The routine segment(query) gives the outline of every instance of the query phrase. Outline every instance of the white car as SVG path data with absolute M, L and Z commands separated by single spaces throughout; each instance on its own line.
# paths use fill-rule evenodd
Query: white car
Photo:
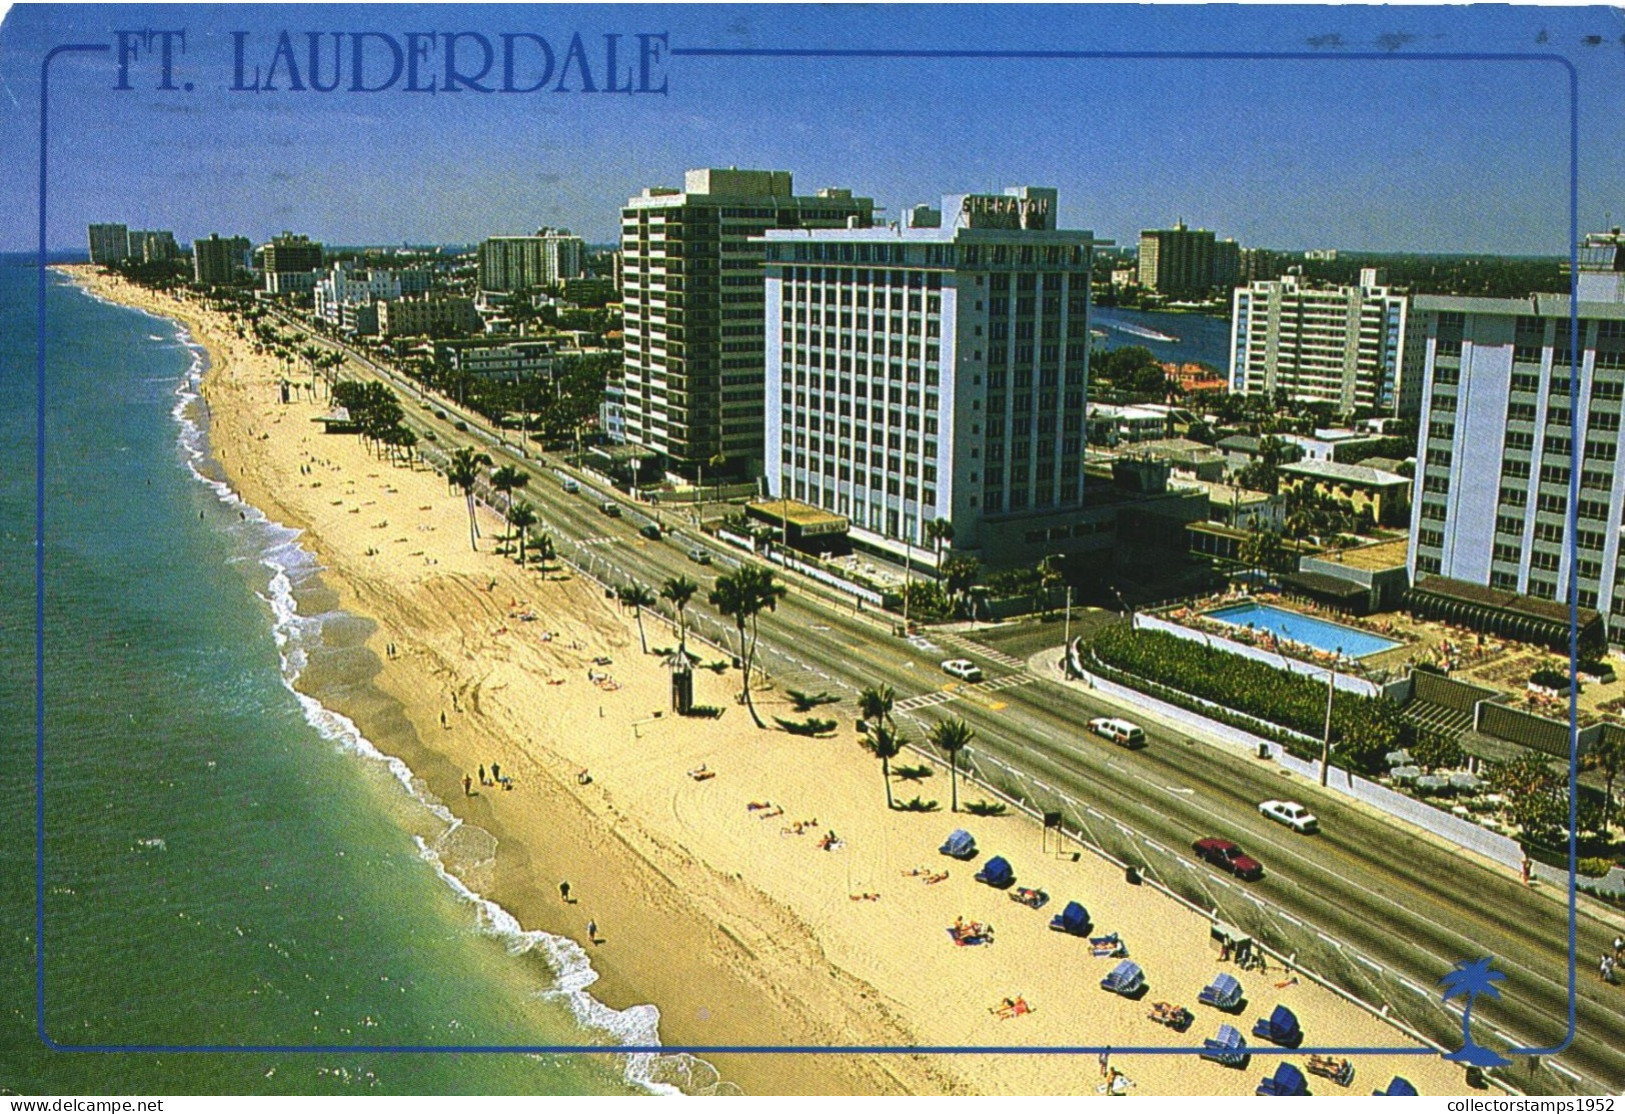
M 1269 800 L 1259 804 L 1259 810 L 1264 816 L 1283 824 L 1302 834 L 1312 834 L 1318 831 L 1318 820 L 1303 806 L 1296 802 L 1276 800 Z
M 942 670 L 950 675 L 971 683 L 981 682 L 983 678 L 982 672 L 978 666 L 966 659 L 952 659 L 941 663 Z
M 1146 746 L 1146 738 L 1142 728 L 1128 721 L 1115 718 L 1101 717 L 1089 721 L 1088 727 L 1094 733 L 1129 749 L 1136 749 Z

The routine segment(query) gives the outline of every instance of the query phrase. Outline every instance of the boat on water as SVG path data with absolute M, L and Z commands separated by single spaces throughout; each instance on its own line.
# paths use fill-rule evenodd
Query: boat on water
M 1126 322 L 1106 321 L 1107 326 L 1129 334 L 1135 336 L 1166 343 L 1179 343 L 1179 337 L 1167 334 L 1142 326 Z

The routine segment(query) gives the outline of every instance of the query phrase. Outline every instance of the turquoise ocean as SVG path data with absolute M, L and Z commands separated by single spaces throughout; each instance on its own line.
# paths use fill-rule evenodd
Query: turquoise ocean
M 613 1012 L 591 998 L 592 967 L 574 942 L 526 931 L 449 874 L 495 853 L 489 833 L 461 826 L 410 774 L 319 701 L 324 686 L 365 686 L 377 663 L 362 646 L 366 621 L 341 613 L 295 534 L 232 497 L 208 453 L 206 409 L 195 391 L 205 357 L 174 323 L 94 300 L 54 273 L 49 275 L 45 450 L 44 1033 L 64 1051 L 42 1045 L 36 1015 L 34 584 L 36 274 L 32 257 L 0 256 L 0 884 L 0 1090 L 18 1093 L 386 1094 L 631 1093 L 710 1089 L 709 1065 L 677 1056 L 376 1051 L 368 1048 L 655 1044 L 659 1014 L 651 1005 Z

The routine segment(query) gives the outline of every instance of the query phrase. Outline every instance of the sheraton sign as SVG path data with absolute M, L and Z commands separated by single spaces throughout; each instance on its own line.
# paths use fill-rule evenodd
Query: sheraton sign
M 1051 200 L 1046 197 L 1025 197 L 1005 195 L 967 195 L 962 199 L 961 212 L 967 227 L 1005 229 L 1047 230 L 1052 228 Z

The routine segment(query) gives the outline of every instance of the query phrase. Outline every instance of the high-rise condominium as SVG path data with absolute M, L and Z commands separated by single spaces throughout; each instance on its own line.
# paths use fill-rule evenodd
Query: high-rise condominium
M 762 467 L 764 414 L 763 253 L 762 233 L 774 228 L 865 228 L 872 223 L 873 201 L 840 189 L 823 189 L 813 196 L 795 196 L 789 171 L 702 169 L 687 172 L 684 191 L 651 187 L 622 209 L 622 249 L 624 261 L 624 424 L 626 440 L 659 453 L 668 468 L 693 476 L 703 469 L 758 475 Z

